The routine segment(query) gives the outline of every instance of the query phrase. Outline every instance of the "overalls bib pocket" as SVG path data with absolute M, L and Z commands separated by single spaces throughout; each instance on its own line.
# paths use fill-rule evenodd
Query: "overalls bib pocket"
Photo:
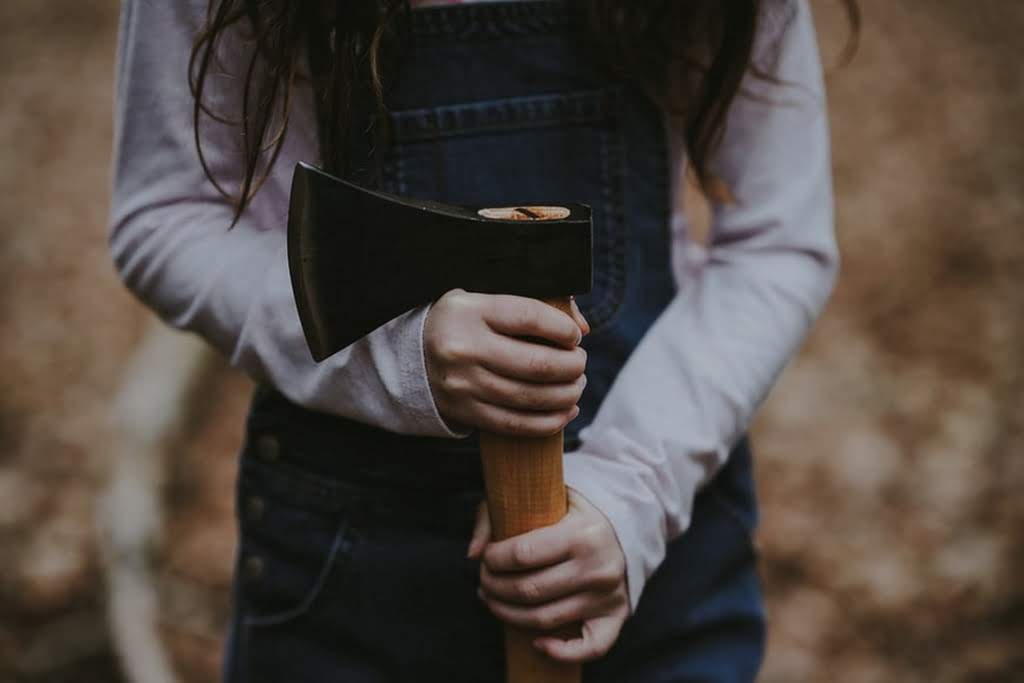
M 415 109 L 393 110 L 387 115 L 393 143 L 382 152 L 382 189 L 396 194 L 457 204 L 503 206 L 511 202 L 536 203 L 582 202 L 591 206 L 593 218 L 593 290 L 577 300 L 594 332 L 610 322 L 623 300 L 626 286 L 626 243 L 623 188 L 624 161 L 622 93 L 619 85 L 600 88 L 472 101 Z

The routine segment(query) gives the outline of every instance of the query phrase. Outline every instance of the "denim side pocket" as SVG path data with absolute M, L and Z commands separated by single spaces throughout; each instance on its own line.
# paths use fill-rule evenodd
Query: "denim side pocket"
M 315 476 L 296 469 L 285 463 L 263 459 L 245 449 L 239 475 L 238 506 L 240 534 L 238 576 L 243 625 L 249 629 L 284 625 L 303 616 L 315 608 L 326 587 L 343 565 L 351 548 L 350 523 L 344 508 L 316 493 L 321 490 Z

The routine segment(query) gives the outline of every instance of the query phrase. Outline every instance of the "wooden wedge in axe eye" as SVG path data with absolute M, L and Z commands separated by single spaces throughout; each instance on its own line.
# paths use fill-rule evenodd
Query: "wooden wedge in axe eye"
M 471 207 L 414 199 L 362 188 L 300 162 L 293 177 L 288 220 L 288 255 L 292 284 L 304 333 L 314 360 L 321 361 L 404 312 L 433 300 L 455 287 L 481 293 L 521 295 L 541 299 L 569 314 L 571 295 L 589 292 L 592 284 L 592 225 L 590 208 L 586 204 L 531 202 L 500 207 Z M 487 499 L 494 540 L 500 540 L 557 522 L 567 513 L 567 497 L 562 473 L 563 434 L 544 437 L 517 437 L 481 432 L 480 442 Z M 572 683 L 580 680 L 580 667 L 555 661 L 531 646 L 537 634 L 506 626 L 507 682 L 512 683 Z M 564 635 L 578 638 L 578 627 Z

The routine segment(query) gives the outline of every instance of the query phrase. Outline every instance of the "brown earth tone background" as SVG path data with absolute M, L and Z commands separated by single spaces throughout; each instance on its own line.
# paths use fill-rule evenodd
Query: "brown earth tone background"
M 857 61 L 830 77 L 839 227 L 844 259 L 840 286 L 809 344 L 783 377 L 760 415 L 755 430 L 763 520 L 760 536 L 771 621 L 764 681 L 1024 681 L 1024 368 L 1024 239 L 1024 40 L 1024 4 L 1002 0 L 864 0 L 865 34 Z M 121 286 L 112 270 L 105 239 L 116 2 L 4 0 L 0 5 L 0 353 L 4 391 L 0 392 L 0 682 L 125 681 L 113 649 L 95 513 L 116 449 L 108 414 L 131 355 L 144 339 L 152 318 Z M 215 681 L 226 614 L 234 539 L 232 492 L 234 466 L 250 384 L 220 362 L 201 363 L 204 379 L 190 397 L 183 428 L 175 430 L 161 502 L 166 515 L 163 543 L 152 546 L 160 634 L 182 682 Z M 836 0 L 814 0 L 826 61 L 835 61 L 845 31 Z

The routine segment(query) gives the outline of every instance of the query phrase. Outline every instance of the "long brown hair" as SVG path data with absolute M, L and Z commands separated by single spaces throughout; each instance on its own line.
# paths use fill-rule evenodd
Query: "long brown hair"
M 283 143 L 296 82 L 312 77 L 322 162 L 335 173 L 344 174 L 348 167 L 347 142 L 353 123 L 353 102 L 362 94 L 372 94 L 379 112 L 385 112 L 384 92 L 403 41 L 403 20 L 411 9 L 407 0 L 210 0 L 206 22 L 195 39 L 189 63 L 189 83 L 194 99 L 194 137 L 205 173 L 223 195 L 234 203 L 236 221 L 273 166 Z M 706 190 L 714 191 L 708 162 L 723 132 L 727 113 L 748 70 L 763 77 L 753 63 L 755 40 L 765 0 L 661 0 L 647 3 L 630 0 L 570 0 L 582 18 L 591 55 L 617 76 L 635 84 L 682 123 L 689 164 Z M 253 48 L 243 75 L 238 119 L 231 119 L 211 110 L 204 102 L 204 91 L 218 45 L 228 29 L 240 25 L 248 29 Z M 236 194 L 225 190 L 213 177 L 201 148 L 200 121 L 204 114 L 222 123 L 233 123 L 240 128 L 244 171 Z M 853 27 L 850 47 L 855 44 L 860 18 L 856 0 L 843 0 Z M 303 58 L 308 59 L 309 71 L 303 72 Z

